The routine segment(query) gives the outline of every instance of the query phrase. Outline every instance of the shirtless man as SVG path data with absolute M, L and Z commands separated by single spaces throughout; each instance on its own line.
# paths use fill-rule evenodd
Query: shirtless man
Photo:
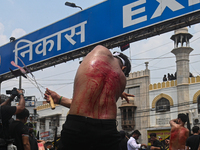
M 55 92 L 48 89 L 46 91 L 45 97 L 49 103 L 49 95 L 51 95 L 55 103 L 60 104 L 69 108 L 70 107 L 69 114 L 61 132 L 61 137 L 62 149 L 73 150 L 79 149 L 96 150 L 119 150 L 120 135 L 116 128 L 116 119 L 117 111 L 116 102 L 119 97 L 124 98 L 128 101 L 127 96 L 134 96 L 123 92 L 125 88 L 126 84 L 126 76 L 128 76 L 131 68 L 131 65 L 127 57 L 121 53 L 116 52 L 112 55 L 110 51 L 106 48 L 102 46 L 96 46 L 84 59 L 80 65 L 75 76 L 74 87 L 73 100 L 67 99 L 69 98 L 62 97 Z
M 181 113 L 182 114 L 178 114 L 178 118 L 176 119 L 174 119 L 170 121 L 171 131 L 169 146 L 169 150 L 185 150 L 185 147 L 186 141 L 189 136 L 189 131 L 188 129 L 184 127 L 185 123 L 187 120 L 187 116 L 185 114 Z

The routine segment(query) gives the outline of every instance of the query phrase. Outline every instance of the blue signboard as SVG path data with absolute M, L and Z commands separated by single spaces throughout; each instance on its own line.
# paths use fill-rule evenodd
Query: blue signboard
M 10 71 L 9 68 L 16 69 L 9 63 L 12 61 L 21 66 L 22 64 L 18 58 L 22 59 L 27 66 L 33 64 L 64 54 L 68 52 L 76 50 L 87 46 L 96 43 L 122 35 L 140 29 L 168 20 L 198 11 L 199 11 L 200 7 L 200 0 L 107 0 L 97 5 L 61 20 L 27 35 L 5 45 L 0 48 L 0 76 Z

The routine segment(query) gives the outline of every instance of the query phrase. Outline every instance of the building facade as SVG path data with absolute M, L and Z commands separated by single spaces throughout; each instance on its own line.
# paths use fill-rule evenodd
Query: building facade
M 56 109 L 52 110 L 49 103 L 47 103 L 37 107 L 37 116 L 38 114 L 37 122 L 37 126 L 36 130 L 39 131 L 40 135 L 40 139 L 45 140 L 53 140 L 55 135 L 56 130 L 57 132 L 57 136 L 59 137 L 61 133 L 62 127 L 66 119 L 66 117 L 68 113 L 69 109 L 60 105 L 55 104 L 55 108 Z
M 142 71 L 131 73 L 127 81 L 126 92 L 135 95 L 133 102 L 135 104 L 131 106 L 136 108 L 134 112 L 132 112 L 134 117 L 131 119 L 135 121 L 133 126 L 132 130 L 123 128 L 124 124 L 123 123 L 127 118 L 123 118 L 123 113 L 127 109 L 124 103 L 118 104 L 119 109 L 118 112 L 122 116 L 117 119 L 121 119 L 121 127 L 119 127 L 119 130 L 124 130 L 130 133 L 131 132 L 136 129 L 140 130 L 142 134 L 140 141 L 142 143 L 148 143 L 149 134 L 153 132 L 157 133 L 158 139 L 162 141 L 170 136 L 170 128 L 169 121 L 176 118 L 179 113 L 185 113 L 189 116 L 191 128 L 195 125 L 200 125 L 200 76 L 194 77 L 192 76 L 189 70 L 189 55 L 193 50 L 190 46 L 189 41 L 192 37 L 192 35 L 188 33 L 188 28 L 183 28 L 175 31 L 173 36 L 171 38 L 174 42 L 174 48 L 171 52 L 175 55 L 176 59 L 176 71 L 175 76 L 173 79 L 159 83 L 150 84 L 150 72 L 148 69 L 148 63 L 146 63 L 146 70 Z

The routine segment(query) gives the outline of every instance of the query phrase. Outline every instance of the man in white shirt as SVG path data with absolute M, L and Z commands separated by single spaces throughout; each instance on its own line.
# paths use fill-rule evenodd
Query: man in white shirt
M 132 134 L 132 138 L 131 136 L 127 143 L 127 146 L 128 150 L 137 150 L 143 146 L 146 147 L 148 146 L 145 144 L 137 144 L 136 140 L 138 139 L 141 134 L 138 130 L 135 130 Z

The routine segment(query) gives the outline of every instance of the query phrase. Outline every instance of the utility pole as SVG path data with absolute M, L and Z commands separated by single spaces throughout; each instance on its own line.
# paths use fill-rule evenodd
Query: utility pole
M 19 78 L 19 90 L 23 89 L 21 88 L 22 84 L 22 79 L 20 75 Z

